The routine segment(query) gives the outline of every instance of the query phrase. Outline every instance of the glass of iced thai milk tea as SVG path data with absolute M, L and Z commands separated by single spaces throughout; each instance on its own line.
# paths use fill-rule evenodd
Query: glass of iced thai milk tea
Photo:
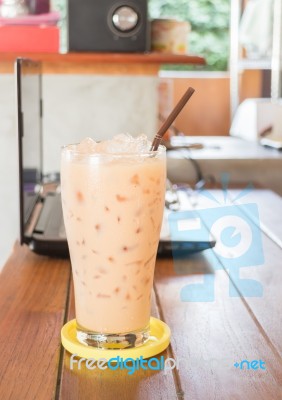
M 151 144 L 144 135 L 134 139 L 128 135 L 117 135 L 112 140 L 96 143 L 89 137 L 79 144 L 66 146 L 62 149 L 61 170 L 61 188 L 64 219 L 71 260 L 74 285 L 77 329 L 77 338 L 81 343 L 100 348 L 130 348 L 142 345 L 150 336 L 149 322 L 150 318 L 151 294 L 156 256 L 163 215 L 166 174 L 165 148 L 161 145 L 157 151 L 150 151 Z

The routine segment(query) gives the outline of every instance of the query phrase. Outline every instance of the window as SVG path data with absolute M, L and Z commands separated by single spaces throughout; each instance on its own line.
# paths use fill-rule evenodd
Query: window
M 189 36 L 189 53 L 203 55 L 207 61 L 207 65 L 203 68 L 207 70 L 223 71 L 227 69 L 229 52 L 229 27 L 230 5 L 230 0 L 149 0 L 149 9 L 151 18 L 169 17 L 189 21 L 191 25 L 192 30 Z M 191 69 L 194 67 L 176 66 L 173 69 Z M 171 69 L 173 66 L 169 66 L 165 69 Z

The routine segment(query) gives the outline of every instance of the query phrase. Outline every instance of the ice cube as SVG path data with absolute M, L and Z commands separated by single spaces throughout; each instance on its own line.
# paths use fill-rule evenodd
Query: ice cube
M 138 153 L 144 153 L 150 150 L 151 144 L 148 140 L 147 136 L 144 134 L 140 134 L 136 139 L 136 149 Z
M 97 143 L 93 139 L 89 138 L 84 139 L 78 146 L 78 150 L 84 153 L 94 152 L 98 153 L 119 154 L 134 154 L 143 153 L 147 152 L 150 148 L 150 143 L 147 139 L 146 135 L 143 134 L 135 138 L 128 134 L 120 134 L 114 136 L 111 140 L 107 140 Z
M 128 134 L 119 134 L 121 135 L 116 135 L 112 140 L 107 142 L 107 148 L 108 152 L 113 153 L 124 153 L 131 154 L 142 153 L 148 150 L 149 148 L 149 143 L 145 134 L 141 135 L 135 138 Z
M 96 148 L 97 144 L 92 138 L 88 137 L 87 137 L 81 141 L 77 146 L 77 151 L 81 153 L 92 153 L 96 151 Z

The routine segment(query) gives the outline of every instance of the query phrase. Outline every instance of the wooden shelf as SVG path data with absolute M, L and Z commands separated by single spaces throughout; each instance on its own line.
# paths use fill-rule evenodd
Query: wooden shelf
M 202 57 L 194 55 L 186 55 L 166 54 L 153 52 L 151 53 L 76 53 L 56 54 L 24 53 L 4 53 L 0 54 L 0 61 L 14 61 L 18 56 L 36 59 L 44 62 L 61 63 L 59 62 L 76 63 L 119 63 L 141 63 L 148 64 L 146 63 L 161 64 L 194 64 L 205 65 L 205 59 Z
M 14 61 L 18 57 L 30 58 L 42 62 L 43 68 L 43 72 L 48 73 L 125 73 L 142 73 L 142 71 L 148 74 L 155 74 L 159 69 L 160 65 L 167 64 L 205 65 L 205 58 L 195 55 L 183 55 L 156 53 L 157 52 L 147 53 L 74 53 L 58 54 L 22 53 L 4 53 L 0 54 L 0 72 L 10 72 Z

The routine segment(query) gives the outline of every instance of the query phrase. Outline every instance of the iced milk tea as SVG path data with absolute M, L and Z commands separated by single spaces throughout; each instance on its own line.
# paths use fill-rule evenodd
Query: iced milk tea
M 101 347 L 132 347 L 142 344 L 149 336 L 148 326 L 150 317 L 151 294 L 156 256 L 163 215 L 166 173 L 165 149 L 161 146 L 153 155 L 149 150 L 149 143 L 143 139 L 135 139 L 120 135 L 114 147 L 111 141 L 97 144 L 88 139 L 81 144 L 66 146 L 62 151 L 61 178 L 63 211 L 73 273 L 78 339 L 86 344 Z

